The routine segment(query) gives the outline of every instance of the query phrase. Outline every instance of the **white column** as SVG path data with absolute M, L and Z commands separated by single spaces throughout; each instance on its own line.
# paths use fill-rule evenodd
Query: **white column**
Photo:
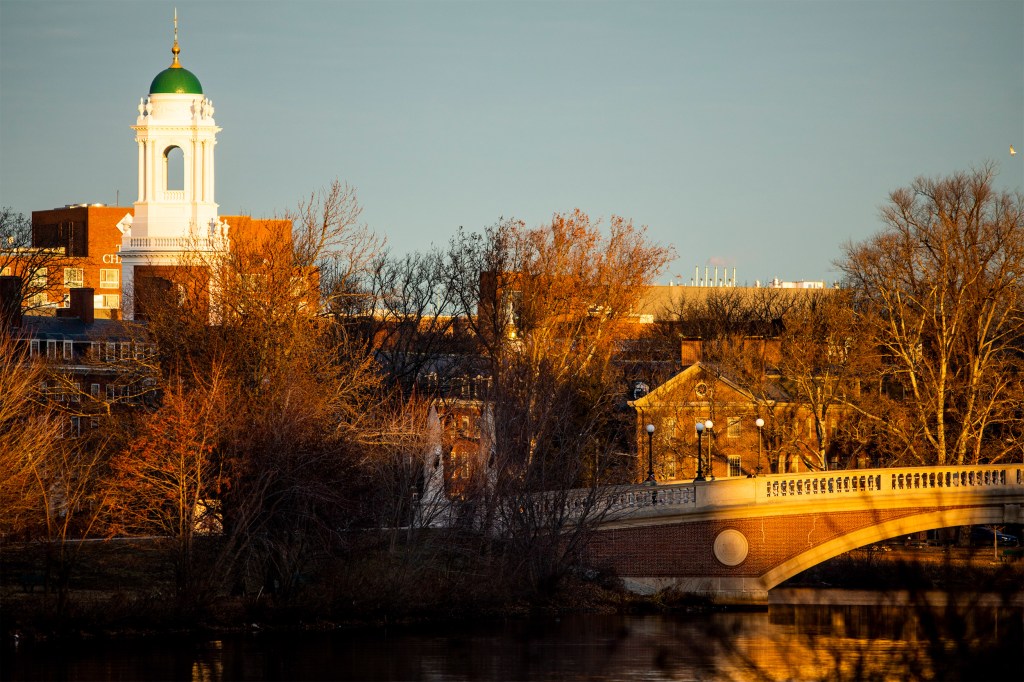
M 148 188 L 147 197 L 147 201 L 152 202 L 158 200 L 159 196 L 158 191 L 158 163 L 155 152 L 155 141 L 151 140 L 147 141 L 148 149 L 148 171 L 147 184 Z
M 206 173 L 209 191 L 207 201 L 212 203 L 215 199 L 214 170 L 214 154 L 216 142 L 215 138 L 209 141 L 209 150 L 206 161 Z
M 206 141 L 202 140 L 199 144 L 199 160 L 197 165 L 201 170 L 201 182 L 199 183 L 200 193 L 197 200 L 205 203 L 207 195 L 206 161 Z
M 143 140 L 137 140 L 138 152 L 138 202 L 146 201 L 145 192 L 145 146 Z
M 181 145 L 184 179 L 183 177 L 182 190 L 183 198 L 186 203 L 192 203 L 195 197 L 194 184 L 195 142 L 191 138 L 187 144 Z

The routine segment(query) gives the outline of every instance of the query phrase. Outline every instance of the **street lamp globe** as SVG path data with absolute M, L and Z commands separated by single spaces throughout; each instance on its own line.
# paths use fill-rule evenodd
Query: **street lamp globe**
M 755 420 L 755 424 L 758 429 L 758 457 L 756 470 L 758 477 L 761 473 L 762 467 L 761 465 L 762 447 L 762 429 L 765 423 L 765 421 L 760 417 Z
M 695 481 L 702 481 L 706 480 L 703 471 L 702 435 L 706 425 L 700 421 L 696 421 L 696 432 L 698 437 L 697 460 L 697 467 Z
M 707 474 L 714 480 L 712 453 L 712 436 L 711 432 L 714 426 L 713 422 L 710 418 L 705 420 L 703 426 L 708 432 L 708 440 L 706 457 L 705 459 L 706 465 L 705 469 Z
M 655 426 L 651 424 L 646 425 L 646 430 L 648 437 L 648 476 L 645 482 L 649 485 L 656 485 L 656 481 L 653 466 L 653 435 L 655 431 Z M 652 500 L 652 502 L 656 499 L 656 493 Z

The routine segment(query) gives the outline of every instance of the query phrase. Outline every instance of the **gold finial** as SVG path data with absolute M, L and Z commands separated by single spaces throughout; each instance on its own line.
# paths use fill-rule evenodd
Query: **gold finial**
M 173 59 L 170 68 L 182 68 L 179 62 L 179 58 L 180 48 L 179 48 L 177 35 L 178 31 L 178 27 L 177 12 L 175 7 L 174 12 L 174 41 L 172 49 Z

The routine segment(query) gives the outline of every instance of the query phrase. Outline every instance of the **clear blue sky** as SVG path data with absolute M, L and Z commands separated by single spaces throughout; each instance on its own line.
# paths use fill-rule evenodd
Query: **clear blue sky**
M 478 230 L 504 217 L 519 217 L 532 226 L 577 206 L 595 216 L 623 215 L 648 226 L 653 240 L 674 245 L 679 256 L 660 282 L 678 274 L 687 282 L 698 264 L 735 266 L 740 283 L 772 278 L 833 280 L 842 242 L 867 238 L 881 227 L 877 212 L 889 192 L 921 175 L 943 175 L 994 160 L 1002 188 L 1024 191 L 1024 1 L 955 2 L 499 2 L 185 1 L 169 2 L 0 0 L 0 203 L 26 213 L 69 203 L 136 200 L 136 148 L 130 128 L 153 76 L 170 64 L 173 7 L 178 6 L 182 64 L 196 74 L 215 106 L 219 133 L 216 196 L 222 214 L 274 215 L 337 177 L 357 187 L 366 222 L 400 252 L 446 243 L 459 225 Z

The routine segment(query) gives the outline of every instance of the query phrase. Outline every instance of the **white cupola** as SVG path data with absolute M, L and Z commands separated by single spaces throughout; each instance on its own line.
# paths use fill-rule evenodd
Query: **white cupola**
M 218 206 L 214 199 L 214 151 L 217 134 L 221 129 L 215 125 L 213 103 L 205 96 L 198 78 L 180 65 L 177 29 L 177 16 L 175 11 L 172 64 L 153 79 L 148 96 L 140 100 L 136 123 L 133 128 L 138 149 L 138 196 L 131 221 L 120 226 L 123 230 L 121 253 L 124 294 L 123 312 L 127 318 L 132 319 L 131 288 L 135 280 L 135 268 L 147 266 L 173 266 L 179 264 L 184 253 L 220 251 L 228 247 L 227 225 L 218 218 Z

